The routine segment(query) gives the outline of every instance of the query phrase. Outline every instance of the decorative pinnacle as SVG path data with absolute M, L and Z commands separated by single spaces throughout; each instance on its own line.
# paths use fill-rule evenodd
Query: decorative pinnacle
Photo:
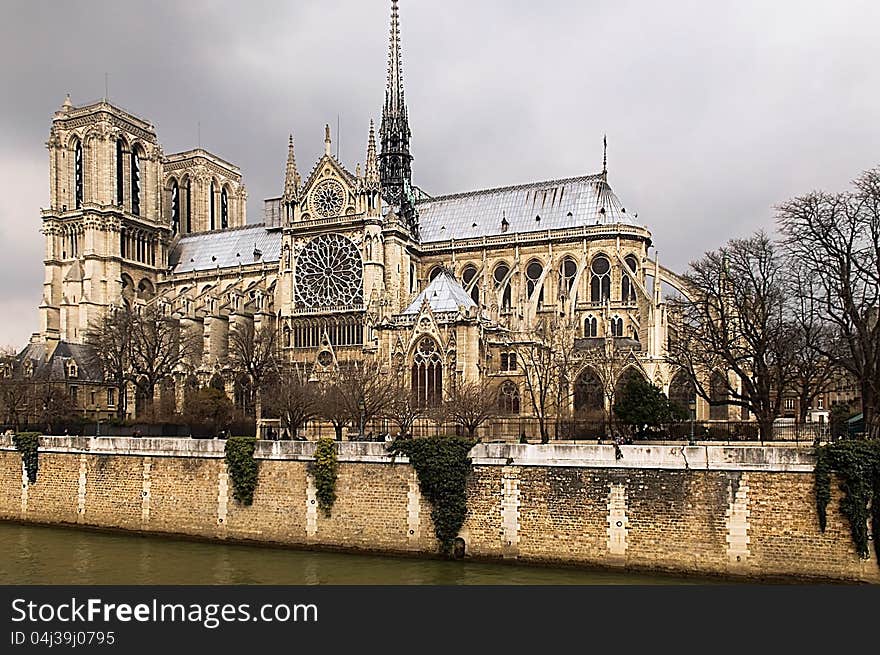
M 377 155 L 374 122 L 371 118 L 370 125 L 365 167 L 367 181 L 374 180 L 378 181 L 379 176 L 378 171 Z
M 284 197 L 289 200 L 294 199 L 298 196 L 298 192 L 301 184 L 301 178 L 296 167 L 293 138 L 292 133 L 289 137 L 288 155 L 285 178 Z
M 328 156 L 332 156 L 332 152 L 331 145 L 332 144 L 331 137 L 331 132 L 329 124 L 325 124 L 325 154 Z
M 607 133 L 603 137 L 603 166 L 602 171 L 603 177 L 607 178 Z
M 388 71 L 386 95 L 386 109 L 393 114 L 398 114 L 403 111 L 405 112 L 404 101 L 402 62 L 400 43 L 399 11 L 398 0 L 392 0 Z

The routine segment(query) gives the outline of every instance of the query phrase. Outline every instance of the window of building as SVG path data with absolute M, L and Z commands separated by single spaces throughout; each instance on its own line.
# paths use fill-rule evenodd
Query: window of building
M 90 395 L 90 405 L 94 407 L 97 403 L 97 392 L 91 390 Z
M 78 387 L 72 385 L 69 389 L 69 396 L 71 401 L 74 405 L 78 405 Z
M 611 321 L 611 328 L 612 336 L 617 337 L 622 337 L 624 333 L 624 322 L 622 318 L 618 317 L 614 317 Z
M 636 290 L 634 276 L 637 274 L 638 262 L 634 255 L 628 255 L 625 259 L 629 271 L 624 271 L 622 275 L 621 286 L 621 300 L 625 303 L 631 304 L 636 302 Z
M 508 353 L 503 351 L 500 356 L 500 371 L 517 371 L 517 354 L 513 352 Z
M 78 369 L 77 365 L 75 361 L 72 360 L 67 363 L 67 374 L 69 378 L 78 378 Z
M 185 188 L 185 195 L 186 207 L 185 211 L 186 215 L 186 232 L 191 234 L 192 230 L 192 223 L 191 200 L 191 182 L 187 177 Z
M 172 180 L 171 191 L 171 212 L 172 234 L 178 234 L 180 227 L 180 208 L 179 187 L 176 180 Z
M 212 230 L 216 229 L 215 217 L 216 197 L 216 190 L 214 181 L 213 180 L 210 185 L 209 196 L 210 228 Z
M 221 192 L 221 228 L 226 230 L 229 226 L 228 213 L 228 190 L 224 187 Z
M 598 337 L 598 323 L 597 318 L 593 316 L 588 316 L 590 317 L 586 317 L 584 325 L 584 337 Z
M 116 389 L 112 388 L 107 388 L 107 405 L 112 408 L 116 406 Z
M 429 282 L 433 281 L 437 276 L 441 273 L 442 269 L 440 266 L 434 266 L 430 271 L 428 277 Z
M 541 279 L 543 272 L 542 264 L 538 260 L 533 260 L 526 266 L 526 283 L 527 299 L 531 300 Z M 539 305 L 543 303 L 543 284 L 538 294 L 537 302 Z
M 140 179 L 141 172 L 140 169 L 140 159 L 137 148 L 133 148 L 131 154 L 131 212 L 135 215 L 140 215 L 141 186 Z
M 573 258 L 567 257 L 563 260 L 560 270 L 562 282 L 562 288 L 566 293 L 566 297 L 570 297 L 572 293 L 577 272 L 577 265 Z
M 795 406 L 795 400 L 792 398 L 786 398 L 784 401 L 784 405 L 786 410 L 794 410 Z
M 413 357 L 413 363 L 411 369 L 412 378 L 411 387 L 413 396 L 421 407 L 434 407 L 439 406 L 442 400 L 442 375 L 443 371 L 442 358 L 436 343 L 431 337 L 424 337 L 419 342 Z
M 477 270 L 475 266 L 471 265 L 467 265 L 462 272 L 462 282 L 465 289 L 466 289 L 471 285 L 473 285 L 470 290 L 470 295 L 475 303 L 479 304 L 479 285 L 475 279 L 477 276 Z
M 499 409 L 502 414 L 519 414 L 520 410 L 520 396 L 518 387 L 512 380 L 505 380 L 500 387 L 499 400 Z
M 496 290 L 501 292 L 501 306 L 502 310 L 507 310 L 511 308 L 512 302 L 511 286 L 508 277 L 510 270 L 508 266 L 504 263 L 500 263 L 495 268 L 493 276 Z
M 116 144 L 116 204 L 121 207 L 124 202 L 124 145 L 122 139 L 117 139 Z
M 591 265 L 591 302 L 596 303 L 603 303 L 610 298 L 611 279 L 610 276 L 610 262 L 606 256 L 601 255 L 594 258 Z
M 824 398 L 820 396 L 820 397 L 817 398 L 817 408 L 821 410 L 822 409 L 824 409 Z
M 82 206 L 84 197 L 84 180 L 83 151 L 82 144 L 78 139 L 75 144 L 74 153 L 75 179 L 75 208 L 79 210 Z

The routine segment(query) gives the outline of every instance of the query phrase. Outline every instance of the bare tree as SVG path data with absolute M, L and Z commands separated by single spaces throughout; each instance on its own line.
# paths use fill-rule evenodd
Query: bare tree
M 130 369 L 131 353 L 131 339 L 133 323 L 133 316 L 127 307 L 114 309 L 103 319 L 89 326 L 84 337 L 85 343 L 91 346 L 95 357 L 101 365 L 105 381 L 115 384 L 119 398 L 117 405 L 117 417 L 121 420 L 125 418 L 128 374 Z
M 798 262 L 811 272 L 810 284 L 802 287 L 799 294 L 814 301 L 821 319 L 833 327 L 838 347 L 819 349 L 823 355 L 836 362 L 859 381 L 866 429 L 871 438 L 880 438 L 880 310 L 880 168 L 864 172 L 855 182 L 853 191 L 835 194 L 816 192 L 792 199 L 778 207 L 778 223 L 782 233 L 785 250 L 789 260 Z
M 459 383 L 453 386 L 444 403 L 445 414 L 455 423 L 467 431 L 468 437 L 473 439 L 479 427 L 488 421 L 495 414 L 497 406 L 497 394 L 482 383 L 470 382 L 472 383 Z
M 336 440 L 341 441 L 344 428 L 352 422 L 352 413 L 349 405 L 340 388 L 337 384 L 328 384 L 321 389 L 318 402 L 318 415 L 325 419 L 333 425 Z
M 809 408 L 817 397 L 831 388 L 840 371 L 836 356 L 839 343 L 830 324 L 822 319 L 817 295 L 818 291 L 811 272 L 805 268 L 803 261 L 788 259 L 787 291 L 791 299 L 794 346 L 794 373 L 790 389 L 797 395 L 799 406 L 799 422 L 805 424 Z
M 269 379 L 277 372 L 279 362 L 277 332 L 274 325 L 266 323 L 257 328 L 251 319 L 238 324 L 230 331 L 229 344 L 230 363 L 235 370 L 247 376 L 254 403 L 256 421 L 258 426 L 262 416 L 262 391 Z
M 339 368 L 339 377 L 336 385 L 343 404 L 347 409 L 353 423 L 358 425 L 360 436 L 364 431 L 365 425 L 374 418 L 380 416 L 394 396 L 394 385 L 389 383 L 388 371 L 384 370 L 379 359 L 343 363 Z
M 320 414 L 320 405 L 322 398 L 317 382 L 310 382 L 303 367 L 295 362 L 282 367 L 269 387 L 271 391 L 270 403 L 280 417 L 282 426 L 287 429 L 292 437 L 296 437 L 299 431 L 310 420 Z
M 182 331 L 178 320 L 164 315 L 158 307 L 150 305 L 142 308 L 140 312 L 132 315 L 130 339 L 130 370 L 132 378 L 147 402 L 147 413 L 152 415 L 152 406 L 155 389 L 159 383 L 170 377 L 191 358 L 192 351 L 200 346 L 196 339 Z
M 391 421 L 397 428 L 399 437 L 404 438 L 411 437 L 414 424 L 417 419 L 425 415 L 427 410 L 418 400 L 401 371 L 395 376 L 391 385 L 391 392 L 386 405 L 381 412 L 381 415 Z
M 554 424 L 558 431 L 558 421 L 567 414 L 574 391 L 575 377 L 579 365 L 575 349 L 575 330 L 573 321 L 566 319 L 554 319 L 550 321 L 539 321 L 532 330 L 521 333 L 511 333 L 507 338 L 507 345 L 514 350 L 525 374 L 528 397 L 532 412 L 537 420 L 542 443 L 549 443 L 550 429 Z
M 719 403 L 712 392 L 711 380 L 721 380 L 726 390 L 724 403 L 745 408 L 755 414 L 763 438 L 770 438 L 774 419 L 779 416 L 784 388 L 789 388 L 794 375 L 792 330 L 786 315 L 786 298 L 783 282 L 783 261 L 766 234 L 759 232 L 747 239 L 733 240 L 719 250 L 707 252 L 703 258 L 691 263 L 690 270 L 683 276 L 689 288 L 689 297 L 675 299 L 670 305 L 674 319 L 676 337 L 671 345 L 669 359 L 689 375 L 698 394 L 711 403 Z

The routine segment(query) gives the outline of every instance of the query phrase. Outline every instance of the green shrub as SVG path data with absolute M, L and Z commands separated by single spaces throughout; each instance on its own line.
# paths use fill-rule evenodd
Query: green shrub
M 233 484 L 233 497 L 242 504 L 248 506 L 253 503 L 253 496 L 258 480 L 258 463 L 253 457 L 257 440 L 253 437 L 232 437 L 226 440 L 225 451 L 225 456 L 228 472 Z
M 338 464 L 335 441 L 330 438 L 323 438 L 318 441 L 315 456 L 315 461 L 312 468 L 316 484 L 318 506 L 323 510 L 325 516 L 329 517 L 336 498 L 336 485 Z
M 420 489 L 432 506 L 431 515 L 441 552 L 447 555 L 451 555 L 453 544 L 467 515 L 467 480 L 472 468 L 469 453 L 476 441 L 458 437 L 440 437 L 419 439 L 398 439 L 390 444 L 389 450 L 393 455 L 402 454 L 407 456 L 417 473 Z
M 15 446 L 21 454 L 28 479 L 29 484 L 34 485 L 37 480 L 38 467 L 39 463 L 38 452 L 40 432 L 25 432 L 13 435 L 12 439 Z

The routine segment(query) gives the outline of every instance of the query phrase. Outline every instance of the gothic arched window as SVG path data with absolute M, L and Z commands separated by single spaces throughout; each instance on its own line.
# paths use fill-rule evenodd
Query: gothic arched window
M 567 293 L 567 297 L 571 297 L 577 272 L 577 263 L 570 257 L 566 257 L 563 261 L 560 268 L 560 274 L 563 284 L 563 288 Z
M 585 319 L 584 328 L 584 337 L 598 337 L 598 322 L 596 317 L 590 316 Z
M 176 180 L 172 180 L 170 200 L 171 202 L 171 215 L 172 233 L 177 234 L 180 229 L 180 209 L 179 186 Z
M 508 277 L 510 270 L 508 266 L 504 263 L 500 263 L 496 267 L 493 275 L 496 291 L 502 291 L 501 308 L 504 310 L 510 309 L 512 304 L 511 287 Z
M 618 317 L 614 317 L 611 321 L 611 328 L 612 336 L 617 337 L 622 337 L 624 332 L 624 322 L 622 318 Z
M 465 289 L 473 283 L 469 294 L 475 303 L 479 304 L 479 286 L 475 281 L 477 274 L 477 270 L 475 266 L 471 265 L 467 265 L 462 272 L 462 282 Z
M 500 387 L 498 399 L 499 403 L 499 411 L 504 414 L 519 414 L 520 410 L 520 396 L 518 387 L 512 380 L 505 380 Z
M 610 262 L 607 257 L 603 255 L 599 255 L 593 259 L 591 266 L 591 302 L 596 303 L 602 303 L 610 298 L 611 279 L 610 278 Z
M 429 282 L 433 281 L 442 271 L 442 269 L 440 266 L 436 266 L 431 269 L 431 270 L 428 277 Z
M 422 407 L 434 407 L 439 406 L 442 400 L 442 358 L 436 343 L 431 337 L 423 337 L 418 343 L 413 358 L 411 370 L 412 379 L 411 384 L 412 393 L 418 405 Z
M 229 225 L 228 214 L 228 192 L 226 187 L 223 187 L 221 194 L 221 229 L 227 229 Z
M 191 199 L 191 182 L 188 177 L 185 182 L 185 199 L 186 207 L 185 211 L 186 221 L 185 220 L 186 228 L 186 233 L 192 233 L 192 222 Z
M 212 179 L 210 186 L 209 204 L 210 208 L 210 229 L 214 230 L 216 226 L 215 221 L 215 209 L 216 203 L 215 199 L 216 193 L 215 184 Z
M 360 307 L 363 303 L 363 266 L 360 251 L 350 240 L 341 235 L 333 233 L 317 236 L 305 246 L 296 259 L 296 275 L 295 300 L 297 308 Z M 289 251 L 285 249 L 285 261 L 288 256 Z
M 140 168 L 140 157 L 136 146 L 131 153 L 131 212 L 135 215 L 140 215 L 141 186 L 140 177 L 141 173 Z
M 533 260 L 526 266 L 526 282 L 527 300 L 531 300 L 543 273 L 543 268 L 541 263 L 537 260 Z M 538 294 L 537 302 L 539 305 L 543 303 L 543 285 Z
M 82 142 L 77 140 L 74 147 L 74 172 L 75 208 L 79 210 L 82 206 L 84 197 L 84 176 L 83 151 Z
M 625 303 L 634 303 L 636 300 L 636 294 L 634 278 L 637 272 L 638 263 L 636 259 L 633 255 L 628 255 L 625 259 L 629 271 L 624 270 L 622 274 L 621 287 L 621 301 Z M 632 277 L 630 273 L 632 271 Z
M 124 201 L 124 143 L 122 139 L 117 139 L 116 144 L 116 204 L 121 207 Z

